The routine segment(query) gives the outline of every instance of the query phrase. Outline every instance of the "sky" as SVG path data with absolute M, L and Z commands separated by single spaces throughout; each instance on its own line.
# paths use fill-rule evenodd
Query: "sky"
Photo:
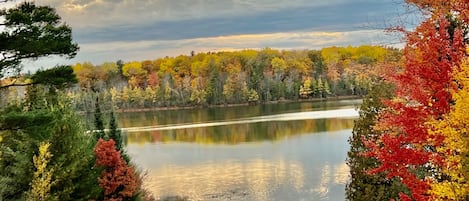
M 87 61 L 97 65 L 106 62 L 114 62 L 120 59 L 126 62 L 148 60 L 166 56 L 188 55 L 192 51 L 199 52 L 270 48 L 281 49 L 319 49 L 323 47 L 336 46 L 379 45 L 400 46 L 399 39 L 386 34 L 383 29 L 399 21 L 405 11 L 403 0 L 35 0 L 36 4 L 53 6 L 66 23 L 72 27 L 73 37 L 80 47 L 80 51 L 74 59 L 68 60 L 53 57 L 25 64 L 29 66 L 41 66 L 46 67 L 55 63 L 70 64 Z

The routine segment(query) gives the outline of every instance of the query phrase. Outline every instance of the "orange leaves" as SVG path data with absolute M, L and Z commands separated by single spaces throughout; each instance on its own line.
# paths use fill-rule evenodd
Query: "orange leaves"
M 100 187 L 104 189 L 104 200 L 114 200 L 118 201 L 133 197 L 137 191 L 140 185 L 141 181 L 135 173 L 134 167 L 128 165 L 121 156 L 120 152 L 115 148 L 115 143 L 112 139 L 108 141 L 102 140 L 104 139 L 99 139 L 97 144 L 94 150 L 96 157 L 96 165 L 104 168 L 98 181 Z
M 443 17 L 436 20 L 430 19 L 425 21 L 413 32 L 407 33 L 407 44 L 405 50 L 405 70 L 393 78 L 397 87 L 395 100 L 387 102 L 388 109 L 380 115 L 376 128 L 385 133 L 376 141 L 369 141 L 365 143 L 369 149 L 368 156 L 378 159 L 381 165 L 370 173 L 386 172 L 388 178 L 398 177 L 409 189 L 410 194 L 400 193 L 401 200 L 415 200 L 420 201 L 433 199 L 430 190 L 432 179 L 443 158 L 436 153 L 435 149 L 441 146 L 444 139 L 442 135 L 429 134 L 430 127 L 427 122 L 432 119 L 438 119 L 449 112 L 452 99 L 451 92 L 453 76 L 452 71 L 460 66 L 465 53 L 465 45 L 463 41 L 463 32 L 457 27 L 453 27 L 447 19 Z
M 460 19 L 466 23 L 469 21 L 469 1 L 465 0 L 406 0 L 407 3 L 417 6 L 419 8 L 432 12 L 433 16 L 444 16 L 448 14 L 457 15 L 458 15 Z
M 131 63 L 127 63 L 122 67 L 122 71 L 123 75 L 129 78 L 129 84 L 133 87 L 137 87 L 143 85 L 146 79 L 146 77 L 148 73 L 143 67 L 141 62 L 129 62 Z

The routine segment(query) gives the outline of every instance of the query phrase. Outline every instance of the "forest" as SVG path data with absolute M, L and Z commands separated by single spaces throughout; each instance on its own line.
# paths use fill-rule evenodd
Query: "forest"
M 80 90 L 71 93 L 81 103 L 86 103 L 92 93 L 99 93 L 117 108 L 135 108 L 181 106 L 198 106 L 247 103 L 263 103 L 271 101 L 292 100 L 315 98 L 324 98 L 330 96 L 363 95 L 377 78 L 385 66 L 400 59 L 400 51 L 396 49 L 386 48 L 375 46 L 362 46 L 358 47 L 331 47 L 320 50 L 301 50 L 283 51 L 267 48 L 260 50 L 245 50 L 236 52 L 194 53 L 188 56 L 182 55 L 175 57 L 168 57 L 138 62 L 127 62 L 106 63 L 96 66 L 89 63 L 79 63 L 73 66 L 74 72 L 79 80 Z
M 23 60 L 56 55 L 73 59 L 80 47 L 73 42 L 70 28 L 51 7 L 25 2 L 1 11 L 0 15 L 4 20 L 0 37 L 0 75 L 1 80 L 0 146 L 0 200 L 153 200 L 142 184 L 142 175 L 125 151 L 122 137 L 114 115 L 114 110 L 166 107 L 223 105 L 228 104 L 254 104 L 280 101 L 349 96 L 364 97 L 359 111 L 360 116 L 354 123 L 347 160 L 350 171 L 350 179 L 345 190 L 347 200 L 393 200 L 412 201 L 449 200 L 454 201 L 469 200 L 469 137 L 467 127 L 469 116 L 469 65 L 467 45 L 469 41 L 469 2 L 460 0 L 405 0 L 408 5 L 416 7 L 422 14 L 422 21 L 412 31 L 398 26 L 389 29 L 403 34 L 406 44 L 403 50 L 378 46 L 340 47 L 329 47 L 318 50 L 277 50 L 269 48 L 231 52 L 210 52 L 161 58 L 146 61 L 112 62 L 96 65 L 85 63 L 39 70 L 35 73 L 7 76 L 22 71 Z M 93 130 L 87 129 L 79 112 L 93 112 Z M 260 126 L 262 132 L 276 132 Z M 265 136 L 255 136 L 252 141 L 261 140 Z M 194 141 L 190 137 L 180 141 Z M 156 135 L 149 140 L 159 140 Z M 105 112 L 110 118 L 102 118 Z
M 362 96 L 381 76 L 387 68 L 394 68 L 403 55 L 399 49 L 376 46 L 349 47 L 329 47 L 318 50 L 278 50 L 267 48 L 260 50 L 246 50 L 234 52 L 212 52 L 161 58 L 153 60 L 126 62 L 121 61 L 113 62 L 106 62 L 100 65 L 94 65 L 88 62 L 75 64 L 72 67 L 79 84 L 70 90 L 68 94 L 74 102 L 76 108 L 81 111 L 95 107 L 96 97 L 100 97 L 102 107 L 110 109 L 111 104 L 113 109 L 130 109 L 183 106 L 205 106 L 231 104 L 264 103 L 274 101 L 293 100 L 347 96 Z M 11 88 L 10 102 L 22 95 Z M 31 82 L 25 74 L 22 82 Z

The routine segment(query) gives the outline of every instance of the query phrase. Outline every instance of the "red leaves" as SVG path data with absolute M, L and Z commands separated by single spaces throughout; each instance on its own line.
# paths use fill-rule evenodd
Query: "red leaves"
M 441 15 L 445 15 L 449 13 L 456 14 L 458 14 L 460 19 L 464 21 L 466 24 L 469 20 L 469 1 L 465 0 L 406 0 L 406 3 L 412 4 L 422 9 L 424 9 L 430 11 L 436 16 Z
M 108 141 L 102 140 L 104 139 L 99 139 L 97 144 L 94 150 L 96 157 L 96 165 L 104 168 L 101 174 L 101 176 L 98 180 L 100 187 L 104 189 L 104 200 L 115 201 L 120 201 L 126 198 L 131 198 L 137 191 L 140 185 L 140 181 L 137 175 L 136 175 L 132 166 L 128 166 L 124 159 L 122 158 L 120 153 L 115 147 L 115 143 L 112 139 Z
M 448 32 L 450 24 L 444 17 L 436 22 L 430 19 L 424 22 L 413 32 L 407 33 L 407 45 L 405 49 L 405 71 L 390 80 L 395 80 L 397 88 L 395 100 L 386 103 L 388 109 L 381 114 L 375 129 L 380 130 L 385 133 L 376 141 L 369 141 L 364 144 L 370 149 L 365 155 L 378 159 L 381 165 L 369 173 L 386 172 L 388 178 L 398 177 L 407 186 L 411 193 L 410 195 L 400 193 L 400 199 L 424 201 L 432 199 L 429 193 L 430 185 L 430 179 L 433 175 L 429 169 L 440 164 L 442 160 L 435 152 L 434 148 L 440 146 L 443 140 L 443 136 L 429 135 L 429 126 L 425 123 L 432 119 L 438 119 L 450 111 L 450 104 L 452 97 L 450 91 L 453 78 L 453 68 L 458 68 L 465 54 L 465 46 L 463 39 L 462 31 L 457 28 L 453 35 Z
M 98 166 L 111 167 L 118 165 L 121 161 L 121 157 L 119 152 L 115 150 L 115 144 L 114 140 L 112 140 L 106 141 L 101 138 L 102 139 L 99 139 L 94 151 L 96 155 L 96 165 Z

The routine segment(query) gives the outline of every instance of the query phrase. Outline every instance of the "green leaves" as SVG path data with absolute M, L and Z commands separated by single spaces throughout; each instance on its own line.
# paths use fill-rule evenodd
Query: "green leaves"
M 50 55 L 66 56 L 68 58 L 73 58 L 76 54 L 79 48 L 77 44 L 72 42 L 71 28 L 65 24 L 60 24 L 60 17 L 53 8 L 46 6 L 37 6 L 33 3 L 29 2 L 24 2 L 14 8 L 1 11 L 0 16 L 5 18 L 4 31 L 0 33 L 0 53 L 3 55 L 0 58 L 0 75 L 12 70 L 18 70 L 21 68 L 19 64 L 25 59 L 35 59 Z
M 71 66 L 57 66 L 57 67 L 46 70 L 40 70 L 33 75 L 31 79 L 32 79 L 34 84 L 38 84 L 51 85 L 58 89 L 62 89 L 68 87 L 69 87 L 73 84 L 79 83 L 75 75 Z
M 363 102 L 359 111 L 359 119 L 355 120 L 352 136 L 348 139 L 351 146 L 347 159 L 347 164 L 350 168 L 351 179 L 346 186 L 346 199 L 352 201 L 373 200 L 377 200 L 377 201 L 394 199 L 398 197 L 398 193 L 407 190 L 398 179 L 387 179 L 384 174 L 380 174 L 372 175 L 367 172 L 379 166 L 379 162 L 375 159 L 369 158 L 363 154 L 368 150 L 363 141 L 364 140 L 375 140 L 379 138 L 382 133 L 374 130 L 373 129 L 379 113 L 381 113 L 385 108 L 383 101 L 391 99 L 394 92 L 394 87 L 391 83 L 381 82 L 371 88 L 368 95 L 363 98 Z

